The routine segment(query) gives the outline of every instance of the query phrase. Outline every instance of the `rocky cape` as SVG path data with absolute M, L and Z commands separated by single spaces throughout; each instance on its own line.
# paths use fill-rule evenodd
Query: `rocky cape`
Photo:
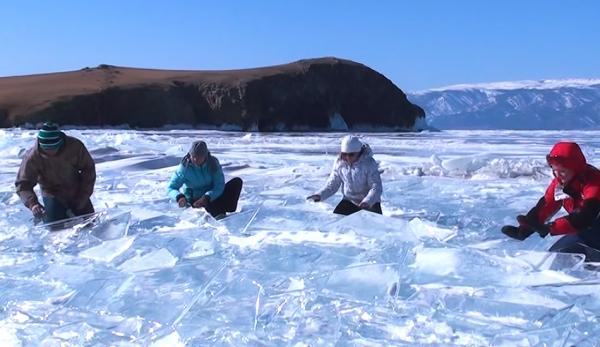
M 409 102 L 405 94 L 383 75 L 360 63 L 334 58 L 307 59 L 284 65 L 250 69 L 218 71 L 178 71 L 129 68 L 105 65 L 68 72 L 0 78 L 0 127 L 31 126 L 49 120 L 65 125 L 82 126 L 127 126 L 139 128 L 150 128 L 167 126 L 252 131 L 335 131 L 420 130 L 427 127 L 423 109 Z

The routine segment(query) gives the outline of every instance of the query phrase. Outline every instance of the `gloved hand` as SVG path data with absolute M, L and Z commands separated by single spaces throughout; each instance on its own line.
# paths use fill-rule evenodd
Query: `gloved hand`
M 321 200 L 321 196 L 317 194 L 313 194 L 315 195 L 311 195 L 306 198 L 308 200 L 312 200 L 314 202 L 320 202 Z
M 543 229 L 538 229 L 536 230 L 540 236 L 542 238 L 544 238 L 550 233 L 550 229 L 551 223 L 547 224 L 545 224 L 543 225 Z
M 177 203 L 180 208 L 186 207 L 187 203 L 187 201 L 184 195 L 183 194 L 179 194 L 176 198 Z
M 510 225 L 506 225 L 502 227 L 501 232 L 510 237 L 521 241 L 525 240 L 535 232 L 533 229 L 527 229 L 521 226 L 517 227 Z
M 70 204 L 71 209 L 75 211 L 79 211 L 84 209 L 88 203 L 88 197 L 78 197 L 73 200 L 72 204 Z
M 519 223 L 520 227 L 524 227 L 527 228 L 532 229 L 536 232 L 543 238 L 548 235 L 550 231 L 551 223 L 545 224 L 541 223 L 534 218 L 529 217 L 524 215 L 517 216 L 517 220 Z

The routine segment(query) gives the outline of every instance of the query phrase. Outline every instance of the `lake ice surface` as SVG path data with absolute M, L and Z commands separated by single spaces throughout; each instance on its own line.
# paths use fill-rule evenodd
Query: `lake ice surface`
M 201 131 L 65 130 L 85 143 L 95 159 L 98 176 L 92 201 L 100 213 L 99 222 L 89 229 L 77 225 L 57 233 L 33 226 L 31 215 L 14 193 L 14 179 L 24 151 L 32 145 L 36 132 L 32 130 L 0 129 L 0 334 L 1 346 L 126 346 L 281 345 L 304 346 L 336 345 L 594 346 L 600 338 L 600 276 L 585 267 L 580 256 L 545 252 L 558 238 L 533 236 L 523 242 L 507 239 L 499 231 L 503 224 L 515 223 L 514 217 L 532 207 L 542 194 L 552 175 L 543 158 L 557 140 L 579 141 L 590 163 L 600 165 L 600 132 L 499 131 L 360 134 L 371 145 L 383 174 L 383 216 L 364 212 L 345 217 L 330 213 L 341 198 L 339 194 L 319 204 L 304 199 L 324 184 L 339 148 L 340 133 L 306 133 L 266 134 Z M 204 139 L 223 166 L 227 178 L 240 177 L 245 181 L 237 213 L 217 222 L 201 210 L 179 208 L 166 197 L 166 183 L 193 140 Z

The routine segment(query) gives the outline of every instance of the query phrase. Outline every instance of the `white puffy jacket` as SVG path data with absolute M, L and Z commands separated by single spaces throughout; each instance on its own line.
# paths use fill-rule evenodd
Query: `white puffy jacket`
M 378 165 L 373 158 L 373 153 L 368 144 L 364 144 L 359 159 L 351 165 L 339 157 L 334 162 L 333 168 L 324 188 L 316 193 L 324 200 L 335 194 L 341 185 L 344 199 L 349 200 L 357 205 L 364 202 L 371 206 L 381 201 L 382 185 L 380 174 L 378 169 Z

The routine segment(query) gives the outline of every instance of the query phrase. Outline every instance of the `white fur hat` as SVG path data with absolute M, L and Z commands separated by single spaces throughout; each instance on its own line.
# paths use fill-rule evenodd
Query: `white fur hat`
M 361 141 L 360 141 L 358 137 L 350 135 L 346 135 L 348 136 L 343 137 L 341 143 L 341 152 L 344 153 L 351 153 L 360 152 L 363 145 Z

